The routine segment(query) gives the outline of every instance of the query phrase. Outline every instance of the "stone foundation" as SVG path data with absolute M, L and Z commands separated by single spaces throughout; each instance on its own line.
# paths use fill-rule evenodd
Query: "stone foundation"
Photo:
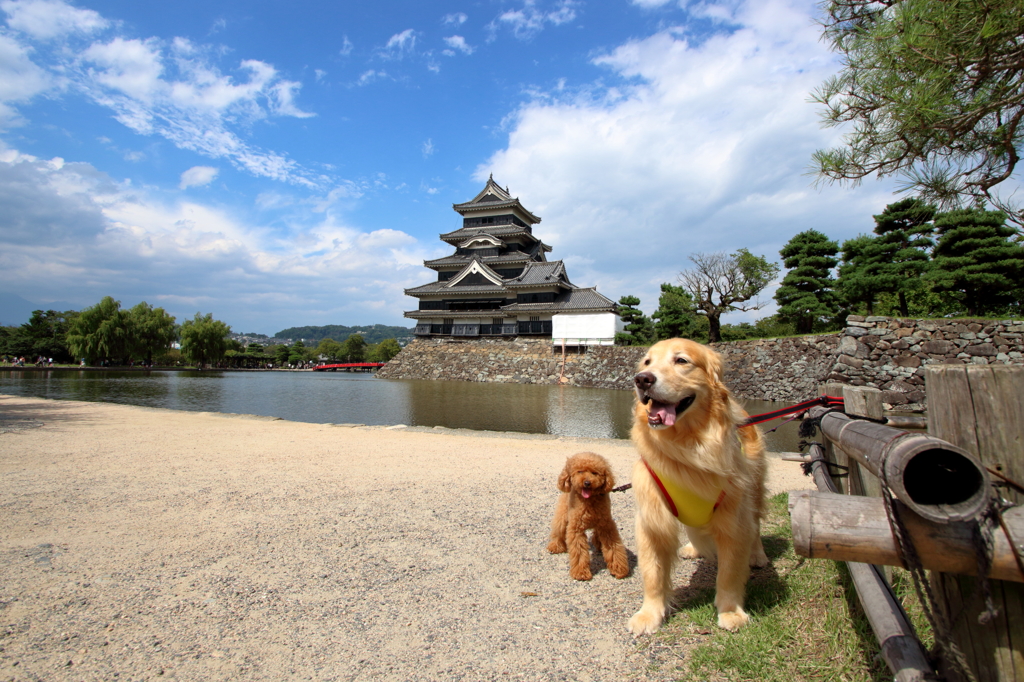
M 842 333 L 777 339 L 761 339 L 712 344 L 726 361 L 725 381 L 737 396 L 749 399 L 795 402 L 815 396 L 821 383 L 831 381 L 878 388 L 884 392 L 883 401 L 895 409 L 922 409 L 924 397 L 924 367 L 930 364 L 1024 364 L 1024 322 L 962 319 L 952 320 L 916 320 L 899 318 L 850 316 Z M 416 339 L 377 373 L 380 378 L 552 384 L 630 390 L 636 364 L 647 348 L 607 346 L 591 347 L 580 353 L 568 351 L 563 361 L 561 349 L 544 338 L 520 338 L 513 340 Z

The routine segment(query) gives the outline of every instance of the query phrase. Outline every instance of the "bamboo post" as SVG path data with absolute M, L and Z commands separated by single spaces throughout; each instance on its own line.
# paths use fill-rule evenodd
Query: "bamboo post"
M 822 435 L 821 439 L 824 446 L 824 456 L 827 461 L 842 467 L 856 466 L 855 462 L 840 448 Z M 845 402 L 845 389 L 850 388 L 846 384 L 833 382 L 822 385 L 820 394 L 830 396 L 843 397 Z M 834 483 L 839 493 L 846 494 L 851 494 L 849 479 L 840 469 L 833 473 Z
M 995 473 L 994 479 L 1002 477 L 1024 484 L 1024 367 L 984 365 L 934 365 L 926 369 L 929 434 L 964 448 Z M 931 579 L 940 608 L 944 608 L 953 626 L 953 638 L 966 656 L 969 665 L 978 682 L 1024 682 L 1024 585 L 993 580 L 990 585 L 993 600 L 1000 613 L 984 626 L 977 621 L 984 608 L 979 582 L 975 578 L 932 572 Z M 1024 500 L 1019 492 L 1000 486 L 996 491 L 1006 500 L 1019 504 Z M 1024 538 L 1014 538 L 1015 543 L 1024 552 Z
M 864 417 L 872 420 L 879 421 L 883 419 L 883 407 L 880 389 L 865 387 L 846 386 L 843 393 L 845 413 L 853 417 Z M 849 494 L 876 497 L 881 497 L 881 484 L 877 477 L 851 459 L 848 479 L 849 485 Z

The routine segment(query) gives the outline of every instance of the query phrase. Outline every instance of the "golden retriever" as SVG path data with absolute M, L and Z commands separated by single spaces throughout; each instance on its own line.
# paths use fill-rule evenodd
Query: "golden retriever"
M 749 565 L 762 566 L 768 562 L 760 538 L 760 523 L 764 507 L 766 466 L 762 436 L 755 426 L 737 428 L 747 416 L 722 382 L 722 358 L 710 348 L 686 339 L 670 339 L 654 344 L 639 362 L 634 380 L 637 399 L 631 436 L 641 458 L 634 466 L 632 479 L 637 501 L 636 531 L 639 566 L 644 588 L 643 606 L 630 619 L 628 629 L 636 636 L 657 631 L 669 612 L 672 589 L 671 578 L 679 546 L 679 524 L 685 527 L 689 541 L 680 553 L 686 558 L 718 558 L 715 602 L 720 627 L 734 632 L 750 620 L 743 607 Z
M 561 492 L 552 524 L 548 552 L 555 553 L 569 552 L 570 576 L 577 580 L 588 580 L 592 578 L 589 547 L 586 531 L 593 528 L 592 538 L 595 550 L 602 552 L 609 571 L 615 578 L 626 578 L 629 573 L 628 558 L 618 530 L 611 513 L 609 493 L 616 486 L 611 468 L 606 459 L 594 453 L 584 452 L 569 457 L 558 479 L 558 487 Z

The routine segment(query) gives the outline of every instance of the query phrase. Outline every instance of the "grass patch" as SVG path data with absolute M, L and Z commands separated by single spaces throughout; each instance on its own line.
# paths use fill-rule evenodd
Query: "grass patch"
M 751 616 L 751 623 L 736 634 L 718 629 L 714 603 L 714 566 L 700 563 L 689 586 L 676 591 L 677 613 L 658 635 L 666 646 L 679 645 L 688 648 L 680 679 L 709 682 L 743 680 L 762 682 L 797 682 L 805 680 L 867 681 L 880 682 L 892 677 L 880 655 L 877 643 L 859 603 L 844 564 L 832 561 L 804 559 L 793 552 L 786 493 L 772 497 L 761 532 L 771 565 L 753 571 L 747 590 L 746 609 Z M 893 581 L 916 626 L 923 622 L 908 578 L 899 570 Z

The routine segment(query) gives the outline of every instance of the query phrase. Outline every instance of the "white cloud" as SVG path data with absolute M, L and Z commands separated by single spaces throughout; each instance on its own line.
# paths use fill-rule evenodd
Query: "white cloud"
M 92 10 L 76 8 L 66 3 L 55 0 L 6 0 L 0 3 L 0 7 L 8 16 L 8 26 L 16 30 L 39 39 L 50 39 L 73 33 L 90 34 L 106 28 L 111 24 L 98 13 Z
M 386 58 L 391 59 L 400 59 L 409 54 L 414 50 L 417 38 L 416 33 L 413 29 L 406 29 L 400 33 L 393 35 L 379 53 Z
M 180 181 L 179 188 L 184 189 L 195 186 L 204 186 L 210 184 L 218 175 L 219 169 L 207 166 L 196 166 L 182 172 Z
M 30 60 L 27 50 L 8 36 L 0 35 L 0 127 L 5 127 L 18 119 L 14 108 L 8 105 L 23 103 L 50 88 L 53 80 L 45 71 L 37 66 Z
M 467 44 L 464 37 L 456 35 L 444 38 L 444 42 L 452 49 L 444 52 L 450 56 L 455 54 L 453 50 L 458 50 L 458 51 L 468 55 L 474 52 L 475 48 Z
M 116 36 L 100 41 L 82 44 L 87 35 L 112 24 L 91 10 L 81 10 L 54 0 L 4 0 L 0 5 L 9 15 L 8 23 L 25 35 L 40 39 L 68 34 L 69 41 L 58 50 L 38 50 L 30 55 L 30 49 L 13 35 L 0 35 L 0 125 L 18 121 L 15 106 L 54 86 L 82 92 L 98 104 L 112 111 L 116 120 L 139 134 L 159 136 L 182 148 L 216 159 L 226 159 L 236 167 L 251 174 L 311 187 L 320 185 L 325 179 L 279 153 L 264 150 L 247 141 L 253 122 L 272 117 L 306 118 L 315 115 L 300 108 L 295 99 L 302 85 L 284 78 L 272 65 L 258 60 L 242 59 L 232 73 L 223 73 L 217 62 L 224 56 L 222 50 L 178 38 L 169 41 Z M 77 34 L 78 42 L 70 41 L 71 34 Z
M 346 34 L 343 38 L 343 42 L 342 46 L 339 51 L 339 55 L 345 56 L 349 55 L 353 51 L 354 47 L 353 43 L 349 39 Z
M 386 72 L 382 70 L 378 71 L 378 70 L 371 69 L 362 73 L 357 80 L 357 84 L 361 86 L 367 85 L 381 79 L 387 78 L 388 76 Z
M 366 323 L 379 321 L 382 314 L 396 319 L 410 305 L 402 290 L 423 283 L 422 261 L 441 254 L 423 249 L 413 237 L 396 229 L 362 230 L 345 223 L 328 202 L 315 219 L 284 217 L 285 225 L 271 229 L 243 217 L 246 212 L 185 201 L 169 203 L 114 181 L 88 164 L 38 159 L 6 148 L 0 151 L 0 290 L 44 300 L 60 299 L 85 306 L 109 294 L 129 305 L 143 299 L 180 317 L 191 317 L 197 310 L 210 311 L 230 324 L 272 333 L 299 320 L 325 324 L 341 318 Z M 288 196 L 262 196 L 265 206 L 281 209 L 293 204 Z M 360 193 L 358 187 L 336 187 L 337 198 Z M 380 302 L 381 307 L 368 312 L 362 302 L 369 300 Z
M 425 159 L 434 153 L 435 149 L 431 139 L 427 139 L 421 146 L 421 151 Z
M 314 69 L 315 79 L 317 83 L 321 82 L 327 76 L 327 72 L 323 70 L 319 69 Z
M 740 26 L 691 45 L 679 30 L 668 29 L 642 40 L 631 41 L 594 61 L 610 70 L 615 87 L 594 86 L 583 96 L 551 91 L 523 106 L 511 119 L 508 145 L 476 170 L 478 181 L 492 173 L 545 220 L 537 229 L 538 236 L 557 247 L 551 258 L 570 256 L 594 263 L 571 273 L 573 280 L 611 292 L 637 294 L 647 310 L 655 308 L 659 283 L 672 282 L 694 252 L 734 251 L 742 246 L 775 260 L 780 247 L 799 231 L 814 227 L 841 241 L 870 228 L 871 216 L 893 200 L 890 184 L 873 184 L 854 191 L 832 188 L 816 191 L 805 174 L 814 150 L 832 143 L 836 133 L 819 129 L 817 108 L 807 102 L 808 93 L 836 69 L 806 6 L 781 0 L 753 0 L 738 7 L 733 18 Z
M 465 13 L 460 12 L 456 13 L 446 14 L 442 21 L 443 25 L 452 25 L 459 26 L 463 24 L 468 20 L 468 16 Z
M 509 10 L 498 16 L 488 27 L 493 32 L 502 27 L 508 27 L 517 38 L 525 40 L 531 38 L 549 24 L 557 26 L 575 21 L 576 16 L 577 0 L 558 0 L 552 8 L 544 9 L 538 6 L 537 0 L 524 0 L 521 9 Z

